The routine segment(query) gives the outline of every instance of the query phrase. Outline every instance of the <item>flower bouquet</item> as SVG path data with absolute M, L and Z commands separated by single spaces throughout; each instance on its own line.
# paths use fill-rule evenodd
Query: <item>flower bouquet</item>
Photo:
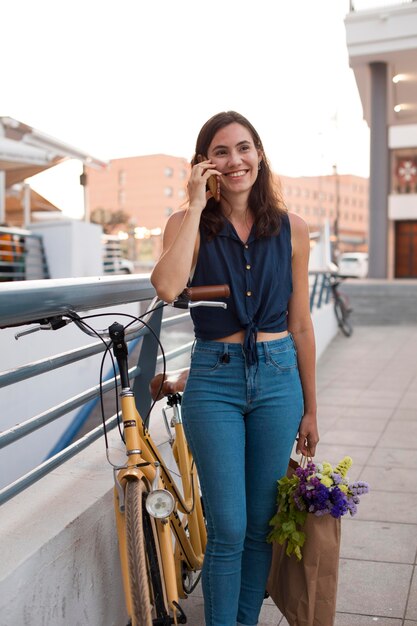
M 317 463 L 308 460 L 305 466 L 298 466 L 291 476 L 285 476 L 278 481 L 278 510 L 275 516 L 271 519 L 270 525 L 274 527 L 268 537 L 269 542 L 275 541 L 282 545 L 286 542 L 286 555 L 295 554 L 298 560 L 302 559 L 302 548 L 306 539 L 306 534 L 302 529 L 309 512 L 319 517 L 329 514 L 337 519 L 348 513 L 355 515 L 360 500 L 359 496 L 368 493 L 369 487 L 367 483 L 360 481 L 349 483 L 347 473 L 352 464 L 352 459 L 346 455 L 334 469 L 329 462 Z

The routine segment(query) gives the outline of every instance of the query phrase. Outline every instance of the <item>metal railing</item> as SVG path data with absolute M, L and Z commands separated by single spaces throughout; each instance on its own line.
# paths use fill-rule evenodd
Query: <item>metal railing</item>
M 349 8 L 350 12 L 355 12 L 367 10 L 372 10 L 382 8 L 386 8 L 394 6 L 401 5 L 409 4 L 417 0 L 350 0 Z
M 111 306 L 149 300 L 155 295 L 148 276 L 137 275 L 126 277 L 98 277 L 89 279 L 66 279 L 43 281 L 33 281 L 5 284 L 0 302 L 0 329 L 60 315 L 69 310 L 80 312 Z M 133 387 L 137 400 L 137 408 L 141 415 L 147 415 L 151 402 L 148 384 L 161 357 L 157 357 L 157 343 L 147 327 L 128 337 L 130 341 L 142 337 L 142 343 L 137 364 L 130 368 L 130 376 L 134 381 Z M 5 387 L 81 360 L 105 350 L 104 342 L 98 341 L 76 349 L 43 359 L 0 373 L 0 387 Z M 15 442 L 30 433 L 46 425 L 99 396 L 101 388 L 97 385 L 7 430 L 0 433 L 0 449 Z M 102 435 L 104 426 L 99 426 L 0 491 L 0 505 L 82 450 Z M 147 317 L 147 323 L 159 337 L 161 327 L 167 327 L 189 318 L 188 312 L 162 320 L 162 307 Z M 192 341 L 164 355 L 168 361 L 190 349 Z M 115 382 L 114 378 L 103 383 L 104 392 L 115 388 Z M 116 413 L 105 422 L 108 430 L 117 424 Z
M 46 281 L 11 282 L 3 284 L 0 302 L 0 328 L 20 325 L 61 315 L 67 311 L 85 312 L 129 303 L 146 302 L 156 295 L 147 274 L 121 277 L 102 277 L 71 279 L 53 279 Z M 100 353 L 106 349 L 102 341 L 97 341 L 81 347 L 1 372 L 0 377 L 0 389 L 57 369 Z M 0 450 L 72 411 L 99 397 L 100 386 L 96 385 L 0 433 Z M 130 336 L 129 341 L 142 338 L 138 362 L 129 370 L 136 398 L 138 411 L 142 416 L 147 415 L 151 404 L 148 383 L 162 357 L 157 355 L 157 342 L 147 327 Z M 5 502 L 81 451 L 103 434 L 103 424 L 47 459 L 40 465 L 0 490 L 0 504 Z M 330 300 L 330 272 L 310 272 L 310 310 L 318 309 Z M 146 320 L 158 337 L 162 328 L 168 328 L 189 319 L 188 312 L 162 319 L 162 308 L 158 308 Z M 164 354 L 168 361 L 190 350 L 193 339 L 190 334 L 190 341 Z M 117 425 L 117 413 L 107 419 L 105 427 L 109 430 Z M 115 389 L 115 379 L 103 382 L 103 392 Z
M 330 301 L 331 293 L 331 281 L 332 273 L 329 271 L 310 271 L 309 274 L 310 296 L 310 310 L 312 313 L 314 309 L 319 309 Z

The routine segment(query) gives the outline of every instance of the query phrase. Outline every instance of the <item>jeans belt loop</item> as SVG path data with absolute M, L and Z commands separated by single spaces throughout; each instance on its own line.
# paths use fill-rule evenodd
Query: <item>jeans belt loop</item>
M 228 363 L 230 362 L 229 347 L 227 343 L 224 343 L 223 346 L 223 353 L 221 358 L 221 362 L 224 363 Z

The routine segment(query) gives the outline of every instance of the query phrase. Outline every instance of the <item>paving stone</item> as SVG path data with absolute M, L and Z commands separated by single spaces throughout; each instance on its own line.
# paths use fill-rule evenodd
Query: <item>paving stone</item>
M 332 425 L 332 431 L 350 430 L 358 432 L 367 432 L 382 433 L 389 419 L 388 417 L 376 419 L 368 419 L 367 417 L 357 418 L 346 415 L 337 419 Z
M 353 518 L 343 518 L 342 523 L 341 557 L 349 559 L 369 560 L 396 563 L 413 564 L 417 548 L 417 535 L 415 526 L 410 524 L 364 521 L 360 519 L 360 503 L 358 515 Z
M 347 407 L 344 413 L 348 418 L 353 417 L 359 419 L 377 420 L 389 418 L 393 415 L 394 409 L 390 407 L 364 407 L 359 406 L 355 407 Z
M 417 494 L 417 480 L 414 472 L 407 468 L 396 468 L 385 465 L 381 467 L 368 467 L 364 470 L 364 474 L 360 479 L 369 483 L 374 490 L 401 492 L 412 494 L 412 493 Z
M 412 580 L 406 614 L 406 619 L 411 620 L 417 621 L 417 571 L 415 567 Z
M 399 405 L 399 408 L 409 409 L 413 409 L 416 410 L 417 404 L 417 391 L 413 392 L 409 392 L 403 395 L 403 396 Z
M 354 466 L 359 465 L 363 466 L 369 459 L 372 453 L 372 447 L 348 445 L 350 446 L 342 445 L 328 444 L 323 442 L 322 438 L 321 438 L 317 448 L 316 457 L 317 461 L 327 461 L 333 465 L 337 463 L 346 456 L 350 456 L 353 460 Z M 320 421 L 319 423 L 319 430 L 321 434 Z
M 368 461 L 368 466 L 376 465 L 377 466 L 381 466 L 385 465 L 388 467 L 403 467 L 408 469 L 411 471 L 417 469 L 417 450 L 406 450 L 399 448 L 384 448 L 380 447 L 373 450 Z
M 402 618 L 404 614 L 404 609 L 412 573 L 412 565 L 341 559 L 340 563 L 337 608 L 338 612 L 394 618 Z
M 364 520 L 387 522 L 394 522 L 417 525 L 417 499 L 415 496 L 411 497 L 405 493 L 399 493 L 379 491 L 372 490 L 369 494 L 361 499 L 360 508 L 360 518 Z
M 347 613 L 336 613 L 336 617 L 335 621 L 334 626 L 402 626 L 403 623 L 401 619 L 393 619 L 368 615 L 354 615 Z
M 373 391 L 365 390 L 357 400 L 357 402 L 350 404 L 356 404 L 357 406 L 368 407 L 379 407 L 383 408 L 386 407 L 390 408 L 394 408 L 398 407 L 401 397 L 401 393 L 390 393 L 377 390 Z
M 415 422 L 411 422 L 408 420 L 394 420 L 388 425 L 386 430 L 378 443 L 382 447 L 387 447 L 411 449 L 417 449 L 417 418 Z
M 391 419 L 396 420 L 396 419 L 403 420 L 408 421 L 408 420 L 412 421 L 416 421 L 417 419 L 417 408 L 399 408 L 394 411 L 394 412 Z
M 360 446 L 362 445 L 367 447 L 375 445 L 380 437 L 380 433 L 372 432 L 353 431 L 348 428 L 336 431 L 332 430 L 324 434 L 320 440 L 322 443 L 342 445 L 348 446 L 353 445 Z

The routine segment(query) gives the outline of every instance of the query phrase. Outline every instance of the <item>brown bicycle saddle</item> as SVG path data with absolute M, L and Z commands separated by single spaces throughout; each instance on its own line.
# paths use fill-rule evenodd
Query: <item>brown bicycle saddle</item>
M 153 400 L 159 400 L 168 395 L 183 391 L 189 374 L 189 367 L 165 373 L 165 378 L 162 372 L 152 378 L 149 385 L 149 389 Z

